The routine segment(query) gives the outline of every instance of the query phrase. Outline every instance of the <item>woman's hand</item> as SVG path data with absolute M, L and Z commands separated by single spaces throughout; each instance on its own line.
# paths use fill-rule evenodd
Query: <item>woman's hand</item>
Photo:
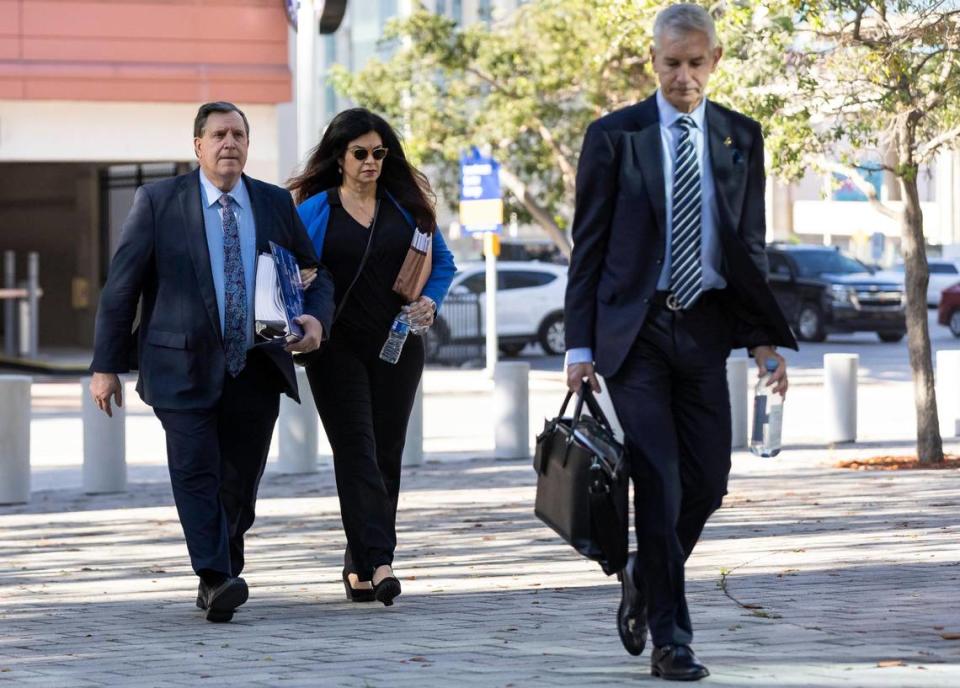
M 299 271 L 303 289 L 307 289 L 317 277 L 318 270 L 315 266 L 311 268 L 306 268 Z
M 421 296 L 415 301 L 404 307 L 404 311 L 407 315 L 411 325 L 419 329 L 425 329 L 431 326 L 434 322 L 436 310 L 435 302 L 430 298 L 426 296 Z

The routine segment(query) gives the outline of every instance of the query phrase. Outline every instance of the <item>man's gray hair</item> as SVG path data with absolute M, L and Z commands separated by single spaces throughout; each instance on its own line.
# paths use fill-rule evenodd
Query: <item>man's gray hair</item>
M 668 32 L 684 33 L 697 32 L 704 33 L 708 37 L 711 49 L 717 46 L 717 38 L 714 22 L 708 11 L 700 5 L 688 3 L 681 3 L 668 6 L 657 14 L 654 24 L 654 41 L 655 47 L 659 45 L 664 34 Z

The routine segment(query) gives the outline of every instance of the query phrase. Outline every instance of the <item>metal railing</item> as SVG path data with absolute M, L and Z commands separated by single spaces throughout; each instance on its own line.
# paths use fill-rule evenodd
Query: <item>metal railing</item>
M 425 336 L 426 358 L 428 362 L 457 365 L 473 362 L 483 363 L 485 352 L 485 343 L 482 325 L 482 313 L 479 294 L 449 294 L 445 299 L 437 321 Z
M 39 300 L 43 293 L 39 285 L 39 255 L 36 251 L 28 253 L 27 268 L 27 279 L 18 283 L 16 276 L 16 255 L 14 251 L 6 250 L 3 257 L 3 286 L 0 290 L 0 301 L 3 305 L 4 354 L 9 357 L 36 357 L 38 349 L 39 313 Z

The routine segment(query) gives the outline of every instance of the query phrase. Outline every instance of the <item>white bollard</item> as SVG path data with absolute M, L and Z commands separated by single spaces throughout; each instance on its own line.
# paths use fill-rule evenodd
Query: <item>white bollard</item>
M 597 375 L 601 389 L 601 393 L 595 397 L 611 425 L 615 438 L 622 443 L 624 442 L 624 433 L 610 395 L 608 389 L 606 382 L 602 376 Z M 574 403 L 573 399 L 570 403 Z
M 28 503 L 30 496 L 30 432 L 31 410 L 31 378 L 26 376 L 8 375 L 0 375 L 0 505 Z
M 824 440 L 828 443 L 854 442 L 857 437 L 857 381 L 859 355 L 846 353 L 824 354 L 824 392 L 825 396 L 824 413 Z
M 731 449 L 743 448 L 747 447 L 748 429 L 748 370 L 751 360 L 746 358 L 728 358 L 726 366 L 728 387 L 731 412 Z
M 530 455 L 529 412 L 529 362 L 498 362 L 494 369 L 494 404 L 493 415 L 495 438 L 495 459 L 528 459 Z
M 277 465 L 279 473 L 292 474 L 314 473 L 318 471 L 318 440 L 319 418 L 305 369 L 297 365 L 296 372 L 301 404 L 297 403 L 285 395 L 281 397 L 279 417 L 279 453 Z
M 125 492 L 127 488 L 127 468 L 125 458 L 125 412 L 128 399 L 124 397 L 122 406 L 117 406 L 115 400 L 111 398 L 112 418 L 100 410 L 89 392 L 91 378 L 83 378 L 81 385 L 83 436 L 83 489 L 86 494 L 99 494 Z
M 424 437 L 423 422 L 423 379 L 421 375 L 407 428 L 402 460 L 402 466 L 421 466 L 424 461 L 423 441 Z
M 945 437 L 960 436 L 960 350 L 941 350 L 936 353 L 936 369 L 935 374 L 936 380 L 938 415 L 940 423 L 940 434 Z

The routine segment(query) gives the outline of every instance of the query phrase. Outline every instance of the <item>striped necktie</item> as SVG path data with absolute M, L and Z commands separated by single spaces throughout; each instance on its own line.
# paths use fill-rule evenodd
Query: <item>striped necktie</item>
M 670 287 L 681 309 L 687 310 L 696 302 L 702 291 L 701 238 L 701 196 L 699 162 L 695 146 L 691 137 L 691 130 L 697 127 L 691 116 L 683 115 L 675 123 L 681 129 L 677 150 L 673 189 Z
M 247 303 L 245 281 L 237 219 L 233 210 L 234 200 L 230 195 L 224 194 L 217 200 L 222 207 L 223 244 L 224 256 L 224 326 L 223 339 L 227 371 L 235 378 L 245 367 L 247 338 Z

